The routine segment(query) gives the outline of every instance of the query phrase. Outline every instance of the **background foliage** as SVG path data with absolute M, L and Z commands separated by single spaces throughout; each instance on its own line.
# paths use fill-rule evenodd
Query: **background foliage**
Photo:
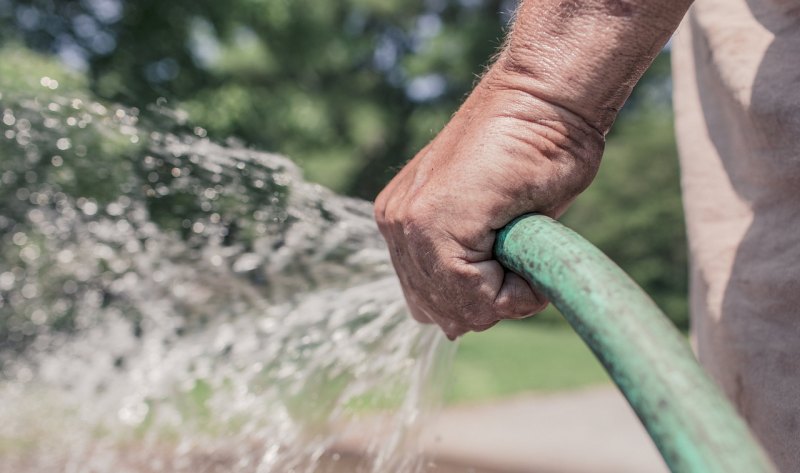
M 212 138 L 235 136 L 254 147 L 287 154 L 302 165 L 308 177 L 341 192 L 371 199 L 392 174 L 443 126 L 500 45 L 516 4 L 510 0 L 233 0 L 0 0 L 0 41 L 52 55 L 70 67 L 84 72 L 86 94 L 142 108 L 155 101 L 186 110 L 194 124 L 204 127 Z M 587 236 L 627 270 L 679 324 L 686 325 L 686 250 L 669 100 L 669 60 L 667 52 L 659 58 L 635 92 L 609 138 L 606 156 L 597 180 L 565 216 L 565 222 Z M 5 78 L 31 71 L 6 61 L 0 67 Z M 43 61 L 39 74 L 46 75 L 53 62 Z M 13 81 L 5 80 L 3 86 L 13 88 Z

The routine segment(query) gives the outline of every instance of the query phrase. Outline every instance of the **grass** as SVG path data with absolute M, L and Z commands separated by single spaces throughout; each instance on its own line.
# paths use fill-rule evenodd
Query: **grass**
M 486 401 L 530 391 L 545 392 L 573 389 L 610 382 L 608 376 L 588 348 L 566 323 L 560 323 L 552 320 L 556 315 L 552 313 L 542 315 L 544 321 L 505 321 L 485 332 L 468 334 L 464 336 L 455 359 L 449 389 L 446 398 L 447 403 Z

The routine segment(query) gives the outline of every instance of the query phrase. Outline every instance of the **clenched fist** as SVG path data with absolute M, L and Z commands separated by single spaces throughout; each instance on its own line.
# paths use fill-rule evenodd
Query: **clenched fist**
M 495 232 L 516 217 L 534 211 L 556 218 L 592 180 L 598 168 L 605 135 L 633 87 L 676 28 L 692 0 L 666 2 L 655 0 L 522 0 L 511 34 L 497 61 L 440 134 L 403 168 L 376 199 L 375 215 L 387 242 L 412 315 L 419 321 L 437 323 L 451 339 L 471 330 L 484 330 L 502 319 L 524 317 L 542 309 L 547 302 L 519 277 L 504 270 L 492 255 Z
M 438 324 L 452 340 L 470 330 L 485 330 L 501 320 L 529 316 L 543 309 L 548 302 L 520 277 L 504 269 L 492 256 L 496 231 L 518 216 L 533 211 L 557 217 L 595 175 L 603 148 L 603 135 L 576 115 L 513 86 L 497 66 L 488 73 L 440 134 L 407 164 L 379 195 L 375 203 L 375 214 L 379 227 L 389 246 L 393 263 L 400 279 L 410 311 L 417 321 Z

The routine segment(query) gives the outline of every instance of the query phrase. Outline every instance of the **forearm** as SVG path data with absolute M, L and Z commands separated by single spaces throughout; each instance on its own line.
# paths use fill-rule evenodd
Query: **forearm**
M 675 30 L 692 1 L 688 0 L 524 0 L 520 5 L 515 23 L 506 46 L 487 76 L 488 87 L 505 87 L 523 92 L 575 114 L 601 133 L 607 132 L 633 87 Z

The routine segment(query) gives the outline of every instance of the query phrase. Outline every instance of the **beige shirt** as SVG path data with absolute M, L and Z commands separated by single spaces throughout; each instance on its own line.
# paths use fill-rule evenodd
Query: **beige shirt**
M 691 304 L 694 344 L 700 360 L 745 417 L 782 472 L 800 472 L 800 1 L 776 0 L 696 0 L 673 43 L 674 96 L 691 262 Z

